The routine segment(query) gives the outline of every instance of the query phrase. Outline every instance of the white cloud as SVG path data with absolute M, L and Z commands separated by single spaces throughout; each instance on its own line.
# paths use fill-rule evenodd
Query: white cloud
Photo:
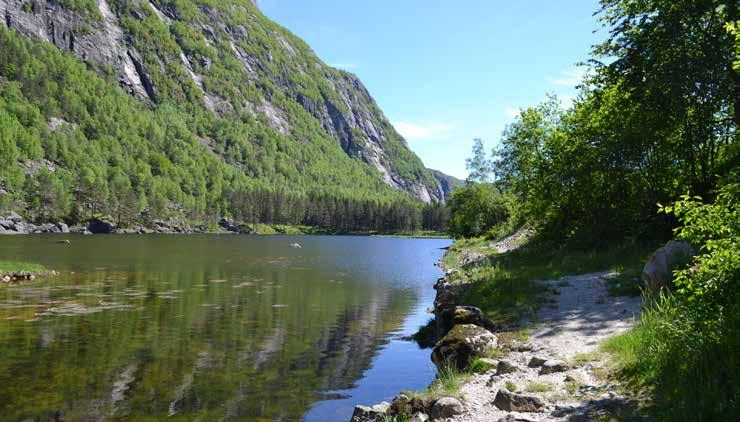
M 586 74 L 587 70 L 583 67 L 573 67 L 566 70 L 560 72 L 559 76 L 549 79 L 550 83 L 560 86 L 565 86 L 572 87 L 581 83 L 583 78 Z
M 504 112 L 507 118 L 512 119 L 513 119 L 519 116 L 520 112 L 521 111 L 517 108 L 510 106 L 506 106 Z
M 341 62 L 337 63 L 329 63 L 329 66 L 340 69 L 350 70 L 359 68 L 360 67 L 358 64 L 352 63 L 344 63 Z
M 442 123 L 415 123 L 401 121 L 393 123 L 393 125 L 398 132 L 407 140 L 434 140 L 443 137 L 449 133 L 452 128 L 450 125 Z

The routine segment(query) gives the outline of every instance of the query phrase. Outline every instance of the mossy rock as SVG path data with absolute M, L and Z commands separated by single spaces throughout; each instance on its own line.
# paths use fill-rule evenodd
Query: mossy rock
M 488 350 L 497 347 L 498 342 L 496 336 L 486 329 L 476 325 L 470 324 L 460 324 L 454 326 L 437 344 L 434 349 L 431 356 L 432 360 L 438 368 L 443 368 L 448 366 L 452 366 L 461 370 L 467 369 L 476 358 L 484 357 Z

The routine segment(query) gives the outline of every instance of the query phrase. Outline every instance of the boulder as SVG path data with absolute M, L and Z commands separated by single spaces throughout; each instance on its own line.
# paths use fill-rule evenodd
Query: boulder
M 689 263 L 691 258 L 696 254 L 696 250 L 692 247 L 690 243 L 683 241 L 672 241 L 667 242 L 663 247 L 656 250 L 651 256 L 645 266 L 642 273 L 642 278 L 645 284 L 646 288 L 652 291 L 658 291 L 661 289 L 672 287 L 673 276 L 672 272 Z
M 219 226 L 225 230 L 231 232 L 239 232 L 240 230 L 239 225 L 232 219 L 224 217 L 222 217 L 219 221 Z
M 497 346 L 497 340 L 496 336 L 484 328 L 470 324 L 455 325 L 436 345 L 431 356 L 432 360 L 438 368 L 443 368 L 450 365 L 462 370 L 467 368 L 473 360 L 484 355 L 488 350 Z
M 389 405 L 386 401 L 371 407 L 357 405 L 355 408 L 352 416 L 349 422 L 382 422 L 386 417 Z
M 442 309 L 436 316 L 438 320 L 438 326 L 443 334 L 444 334 L 456 325 L 465 324 L 473 324 L 487 329 L 492 332 L 496 331 L 495 325 L 487 318 L 483 314 L 479 308 L 471 306 L 449 306 Z
M 567 416 L 569 414 L 573 413 L 578 409 L 574 406 L 572 405 L 556 405 L 555 408 L 551 414 L 552 416 L 560 418 Z
M 497 368 L 497 375 L 509 374 L 511 373 L 518 372 L 519 368 L 513 364 L 508 361 L 504 360 L 500 360 L 498 363 Z
M 414 410 L 411 402 L 411 398 L 407 395 L 402 393 L 395 397 L 390 406 L 388 410 L 389 415 L 397 416 L 404 416 L 408 417 L 414 413 Z
M 433 398 L 426 396 L 419 396 L 411 398 L 411 403 L 412 413 L 420 413 L 427 414 L 431 413 L 432 408 L 434 404 Z
M 540 375 L 548 374 L 552 373 L 568 371 L 568 367 L 566 363 L 560 360 L 546 360 L 543 364 L 540 370 Z
M 115 224 L 105 219 L 94 218 L 88 222 L 87 229 L 90 232 L 94 234 L 107 234 L 115 232 L 116 227 Z
M 62 222 L 56 223 L 60 233 L 70 233 L 70 231 L 69 227 L 66 223 Z
M 533 368 L 539 367 L 543 365 L 547 360 L 539 357 L 533 356 L 530 360 L 528 364 L 528 367 Z
M 429 421 L 429 417 L 427 414 L 419 412 L 419 413 L 414 414 L 409 420 L 409 422 L 425 422 Z
M 498 418 L 497 422 L 535 422 L 531 419 L 519 416 L 514 416 L 513 414 L 509 414 L 499 419 Z
M 438 420 L 448 418 L 463 413 L 464 409 L 463 405 L 459 399 L 452 397 L 442 397 L 435 402 L 431 413 L 431 420 Z
M 493 404 L 500 409 L 505 411 L 528 412 L 537 412 L 542 410 L 545 406 L 544 400 L 534 395 L 521 394 L 513 393 L 505 389 L 499 389 L 495 397 Z

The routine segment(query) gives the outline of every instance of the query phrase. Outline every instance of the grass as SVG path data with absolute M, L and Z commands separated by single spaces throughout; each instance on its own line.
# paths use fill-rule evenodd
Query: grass
M 738 315 L 727 315 L 722 323 L 717 322 L 716 316 L 695 315 L 689 303 L 682 302 L 671 296 L 662 296 L 646 306 L 642 314 L 640 323 L 630 331 L 607 340 L 601 348 L 610 355 L 610 375 L 625 383 L 631 390 L 640 392 L 651 398 L 651 405 L 646 409 L 655 420 L 690 420 L 694 421 L 725 420 L 734 420 L 740 410 L 740 386 L 737 381 L 740 377 L 740 341 L 738 337 Z
M 610 296 L 630 296 L 634 297 L 639 296 L 643 293 L 643 284 L 641 280 L 642 266 L 633 266 L 629 268 L 619 267 L 615 269 L 618 273 L 617 276 L 605 278 L 607 289 Z
M 514 324 L 525 318 L 532 319 L 539 307 L 546 302 L 548 290 L 536 281 L 554 279 L 564 276 L 606 270 L 639 267 L 652 248 L 631 245 L 600 251 L 584 251 L 568 249 L 553 250 L 527 245 L 518 250 L 498 255 L 487 246 L 488 242 L 481 239 L 472 239 L 456 243 L 444 258 L 445 265 L 450 265 L 464 256 L 463 249 L 484 254 L 486 250 L 491 254 L 481 267 L 463 269 L 463 277 L 472 284 L 462 299 L 462 303 L 480 308 L 494 323 L 507 324 Z
M 518 391 L 516 390 L 518 389 L 517 386 L 512 381 L 506 381 L 505 386 L 506 389 L 512 392 Z
M 9 261 L 0 261 L 0 274 L 14 273 L 21 272 L 30 272 L 32 273 L 43 272 L 47 270 L 43 265 L 34 263 L 17 262 Z
M 538 382 L 535 381 L 528 383 L 524 390 L 528 392 L 539 393 L 552 391 L 555 387 L 551 384 L 546 382 Z
M 592 352 L 580 353 L 575 355 L 571 360 L 573 366 L 582 366 L 586 364 L 592 362 L 601 360 L 602 354 L 596 350 Z
M 567 392 L 571 395 L 573 395 L 577 392 L 581 385 L 581 383 L 577 381 L 570 381 L 565 383 L 564 387 Z
M 434 400 L 444 396 L 451 397 L 464 398 L 459 389 L 471 378 L 471 373 L 466 371 L 461 371 L 451 365 L 439 369 L 436 378 L 427 389 L 414 392 L 403 392 L 410 397 L 423 397 L 427 399 Z
M 490 370 L 495 368 L 495 366 L 488 362 L 479 358 L 476 359 L 470 364 L 469 371 L 473 373 L 484 373 Z

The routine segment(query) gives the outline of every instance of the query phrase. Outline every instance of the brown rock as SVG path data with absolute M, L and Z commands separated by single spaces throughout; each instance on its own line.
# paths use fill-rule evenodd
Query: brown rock
M 497 393 L 493 403 L 498 408 L 505 411 L 530 412 L 538 412 L 545 408 L 545 402 L 539 397 L 532 395 L 519 394 L 513 393 L 505 389 L 500 389 Z

